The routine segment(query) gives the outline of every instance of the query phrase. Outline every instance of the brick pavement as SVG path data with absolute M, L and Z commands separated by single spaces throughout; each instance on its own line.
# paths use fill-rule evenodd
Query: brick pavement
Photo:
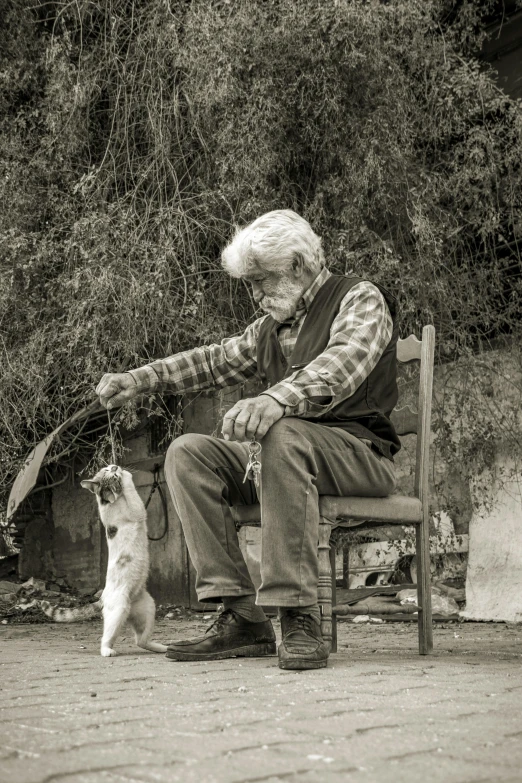
M 135 650 L 129 633 L 117 658 L 103 659 L 98 655 L 99 622 L 69 625 L 14 625 L 1 627 L 0 783 L 278 783 L 370 783 L 393 780 L 402 783 L 478 783 L 522 780 L 522 629 L 501 624 L 450 624 L 435 629 L 436 655 L 422 658 L 416 654 L 416 626 L 391 622 L 383 626 L 358 626 L 341 621 L 339 653 L 331 657 L 329 669 L 309 672 L 280 671 L 276 658 L 222 661 L 211 663 L 171 663 L 162 656 Z M 208 623 L 199 614 L 160 622 L 154 637 L 161 640 L 195 634 Z

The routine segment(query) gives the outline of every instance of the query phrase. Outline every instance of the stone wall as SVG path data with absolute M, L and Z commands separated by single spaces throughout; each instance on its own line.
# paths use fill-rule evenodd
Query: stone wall
M 79 488 L 79 481 L 67 482 L 53 489 L 49 518 L 36 518 L 28 524 L 19 561 L 19 575 L 24 578 L 34 576 L 59 585 L 70 586 L 86 594 L 94 593 L 99 587 L 102 578 L 101 569 L 101 557 L 102 539 L 96 507 L 91 494 Z
M 492 497 L 486 507 L 481 501 L 482 494 L 479 490 L 470 525 L 469 546 L 469 560 L 466 583 L 466 608 L 463 616 L 468 619 L 513 622 L 522 623 L 522 476 L 519 466 L 510 453 L 498 451 L 490 476 Z

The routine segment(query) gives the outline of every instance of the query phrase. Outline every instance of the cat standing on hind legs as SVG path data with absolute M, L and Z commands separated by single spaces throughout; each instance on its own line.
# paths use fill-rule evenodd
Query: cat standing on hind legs
M 167 646 L 151 640 L 155 618 L 155 602 L 146 589 L 149 566 L 149 554 L 145 507 L 134 485 L 131 473 L 116 465 L 110 465 L 100 470 L 92 479 L 82 481 L 81 486 L 93 492 L 96 496 L 100 518 L 106 532 L 108 547 L 108 561 L 106 583 L 100 601 L 102 607 L 104 624 L 101 646 L 101 655 L 105 657 L 117 655 L 113 645 L 127 620 L 135 632 L 136 645 L 144 649 L 155 652 L 166 652 Z M 68 610 L 54 610 L 53 618 L 60 620 L 58 613 Z

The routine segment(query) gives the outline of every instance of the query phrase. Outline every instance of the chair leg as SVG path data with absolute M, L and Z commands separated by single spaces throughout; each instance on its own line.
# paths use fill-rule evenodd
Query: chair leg
M 330 545 L 330 557 L 331 579 L 332 603 L 332 637 L 331 652 L 337 652 L 337 618 L 333 611 L 333 607 L 335 607 L 337 602 L 336 599 L 336 546 L 335 543 Z
M 349 546 L 345 544 L 342 551 L 343 563 L 343 578 L 342 587 L 348 589 L 349 587 L 349 554 L 350 550 Z
M 318 547 L 319 567 L 318 592 L 318 602 L 321 613 L 321 632 L 329 651 L 332 651 L 332 581 L 330 559 L 330 543 L 331 525 L 327 523 L 321 517 L 319 527 L 319 543 Z
M 432 617 L 430 560 L 429 543 L 429 522 L 427 518 L 416 528 L 417 587 L 419 612 L 418 610 L 419 655 L 429 655 L 433 649 Z

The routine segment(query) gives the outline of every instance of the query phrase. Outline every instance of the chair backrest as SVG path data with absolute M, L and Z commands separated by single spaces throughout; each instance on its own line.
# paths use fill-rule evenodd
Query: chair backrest
M 404 364 L 416 361 L 420 361 L 418 408 L 415 412 L 409 405 L 396 409 L 392 414 L 391 419 L 399 435 L 417 433 L 417 441 L 415 475 L 415 495 L 422 500 L 427 500 L 431 419 L 431 412 L 434 360 L 435 338 L 435 328 L 431 325 L 426 325 L 422 331 L 422 340 L 418 340 L 413 334 L 402 340 L 398 340 L 397 347 L 397 361 Z

